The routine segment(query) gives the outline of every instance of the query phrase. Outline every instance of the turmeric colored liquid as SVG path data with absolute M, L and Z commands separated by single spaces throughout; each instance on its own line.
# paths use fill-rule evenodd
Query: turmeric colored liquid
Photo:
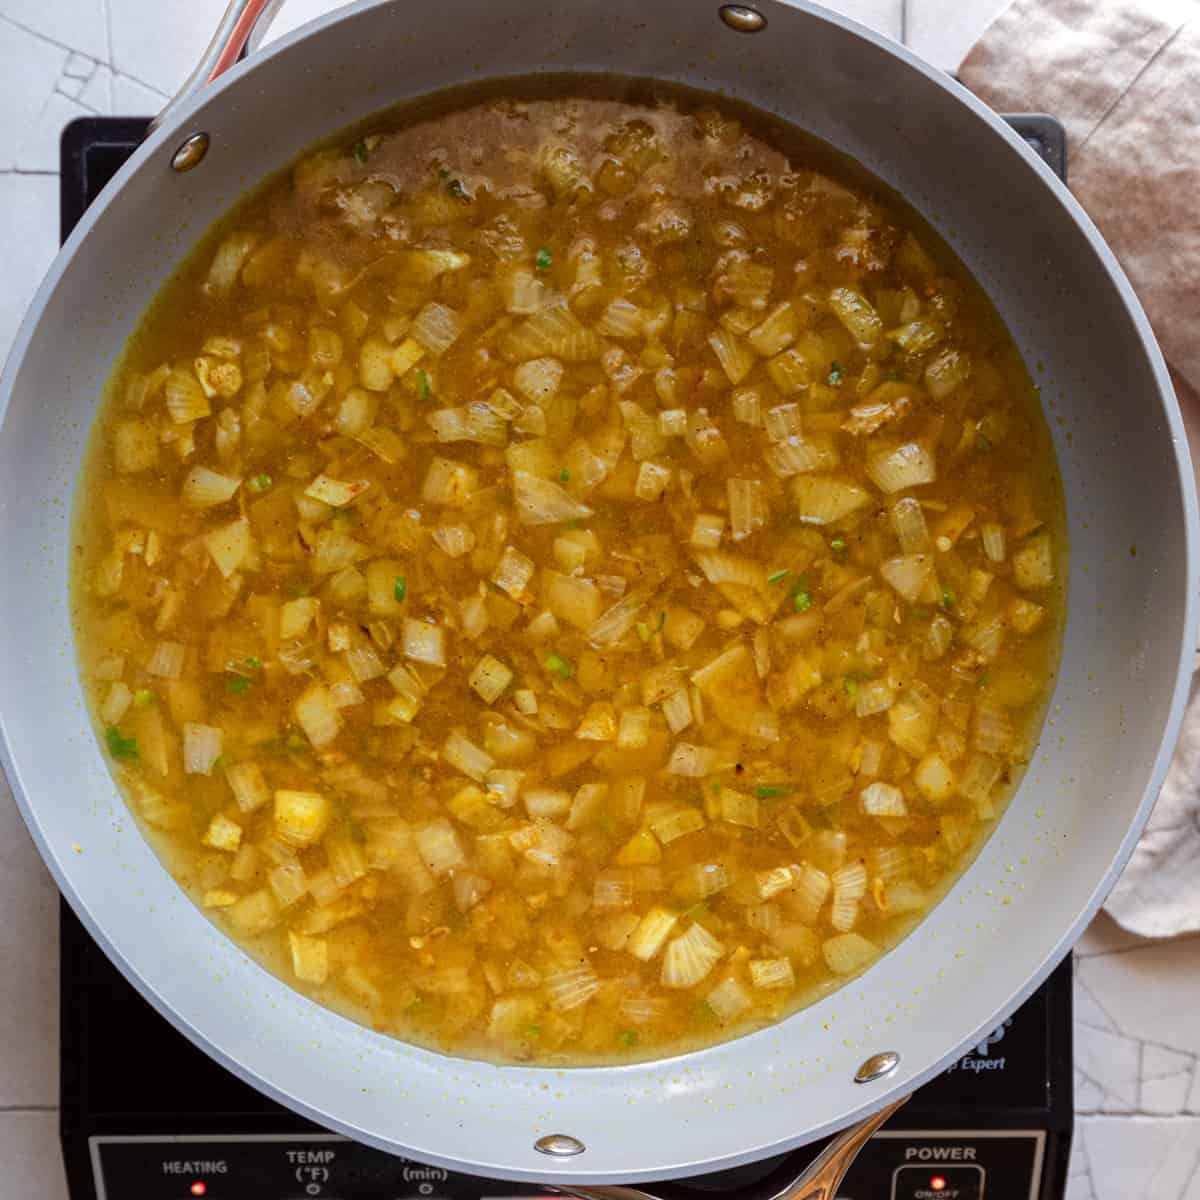
M 1034 746 L 1062 628 L 1061 493 L 1042 417 L 1016 348 L 985 299 L 904 207 L 781 129 L 671 93 L 643 102 L 580 93 L 469 101 L 419 119 L 397 117 L 310 156 L 242 201 L 157 300 L 134 338 L 99 419 L 81 505 L 84 552 L 75 591 L 81 661 L 116 777 L 170 869 L 217 922 L 303 992 L 396 1036 L 463 1055 L 575 1064 L 659 1056 L 770 1023 L 861 971 L 914 924 L 972 858 Z

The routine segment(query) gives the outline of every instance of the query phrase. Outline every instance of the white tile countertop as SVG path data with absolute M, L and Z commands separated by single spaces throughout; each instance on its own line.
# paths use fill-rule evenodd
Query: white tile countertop
M 151 114 L 182 80 L 209 37 L 226 0 L 0 0 L 0 259 L 5 267 L 0 289 L 0 362 L 4 358 L 25 309 L 56 250 L 58 215 L 58 136 L 65 123 L 84 114 Z M 1068 1191 L 1069 1200 L 1119 1200 L 1139 1194 L 1162 1200 L 1200 1200 L 1200 937 L 1159 944 L 1132 937 L 1102 915 L 1078 945 L 1075 982 L 1076 1135 Z M 57 899 L 53 885 L 35 854 L 0 775 L 0 1143 L 0 1200 L 64 1200 L 66 1194 L 57 1139 Z M 833 0 L 831 6 L 909 44 L 936 65 L 952 70 L 1006 0 Z M 275 36 L 335 6 L 338 0 L 289 0 L 275 26 Z

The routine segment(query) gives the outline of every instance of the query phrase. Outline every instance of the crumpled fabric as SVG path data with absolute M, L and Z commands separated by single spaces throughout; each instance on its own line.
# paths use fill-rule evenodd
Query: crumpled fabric
M 1194 462 L 1200 462 L 1200 0 L 1015 0 L 969 53 L 958 74 L 964 84 L 998 111 L 1044 111 L 1056 115 L 1066 127 L 1071 188 L 1109 242 L 1143 303 L 1169 365 L 1184 414 Z M 1127 930 L 1146 937 L 1168 937 L 1200 929 L 1200 677 L 1195 675 L 1181 739 L 1155 809 L 1128 866 L 1106 902 L 1107 911 Z

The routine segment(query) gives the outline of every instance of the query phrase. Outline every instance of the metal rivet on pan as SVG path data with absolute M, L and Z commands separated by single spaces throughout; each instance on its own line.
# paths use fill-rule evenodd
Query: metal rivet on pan
M 569 1135 L 561 1134 L 551 1134 L 539 1138 L 534 1144 L 535 1149 L 542 1154 L 557 1157 L 570 1157 L 585 1152 L 585 1146 L 581 1141 Z
M 761 13 L 750 7 L 739 4 L 727 4 L 720 7 L 719 14 L 723 22 L 730 28 L 738 32 L 747 33 L 761 32 L 767 26 L 767 20 Z
M 854 1077 L 855 1082 L 860 1084 L 872 1082 L 889 1075 L 899 1065 L 900 1057 L 896 1052 L 888 1051 L 872 1055 L 861 1064 Z
M 202 132 L 198 132 L 191 135 L 183 141 L 173 154 L 171 160 L 171 168 L 175 171 L 181 173 L 188 171 L 199 165 L 206 155 L 210 144 L 209 134 Z

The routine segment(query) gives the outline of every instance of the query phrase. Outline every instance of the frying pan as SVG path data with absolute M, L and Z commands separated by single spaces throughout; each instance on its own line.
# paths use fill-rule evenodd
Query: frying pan
M 756 0 L 754 10 L 719 11 L 717 0 L 587 0 L 535 5 L 524 0 L 442 0 L 425 6 L 369 0 L 298 31 L 179 102 L 81 221 L 37 294 L 0 382 L 0 755 L 31 833 L 68 901 L 109 956 L 157 1009 L 223 1065 L 294 1110 L 363 1142 L 450 1168 L 571 1188 L 659 1179 L 724 1168 L 800 1145 L 876 1114 L 934 1075 L 1026 998 L 1070 947 L 1116 879 L 1158 791 L 1180 721 L 1197 633 L 1196 497 L 1180 414 L 1145 316 L 1110 252 L 1071 196 L 1017 137 L 967 93 L 898 46 L 808 3 Z M 925 214 L 992 296 L 1034 372 L 1054 435 L 1068 509 L 1070 607 L 1061 666 L 1042 742 L 1006 814 L 978 858 L 915 933 L 850 985 L 778 1025 L 701 1052 L 640 1065 L 566 1070 L 488 1065 L 411 1048 L 322 1009 L 264 971 L 203 917 L 168 876 L 129 817 L 94 739 L 74 661 L 67 597 L 72 497 L 90 423 L 110 368 L 140 314 L 186 252 L 241 192 L 322 136 L 395 102 L 480 78 L 595 71 L 681 82 L 774 112 L 859 160 Z M 249 32 L 242 0 L 222 33 L 221 46 Z

